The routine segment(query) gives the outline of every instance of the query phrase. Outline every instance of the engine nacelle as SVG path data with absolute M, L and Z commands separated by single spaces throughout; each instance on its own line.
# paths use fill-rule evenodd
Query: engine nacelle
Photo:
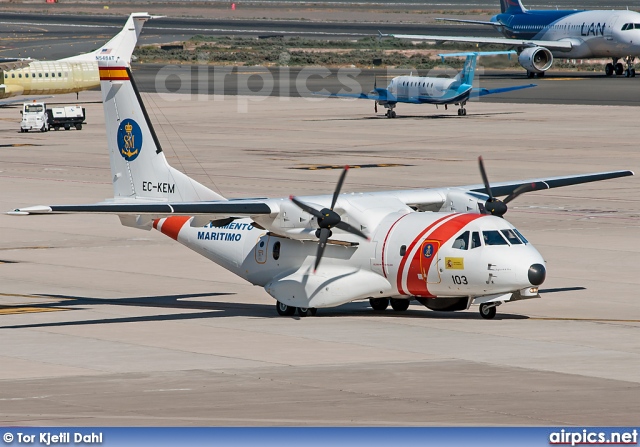
M 553 55 L 547 48 L 541 47 L 532 47 L 526 49 L 519 54 L 518 61 L 523 68 L 532 73 L 542 73 L 548 70 L 552 66 L 553 60 Z

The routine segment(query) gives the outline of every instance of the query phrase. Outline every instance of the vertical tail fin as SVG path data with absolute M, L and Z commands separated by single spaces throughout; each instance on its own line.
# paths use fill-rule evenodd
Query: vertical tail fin
M 92 52 L 79 55 L 61 60 L 71 62 L 82 62 L 102 60 L 120 60 L 120 63 L 126 62 L 129 65 L 134 48 L 136 45 L 143 26 L 147 20 L 157 18 L 146 13 L 139 12 L 131 14 L 121 31 L 99 49 Z
M 462 70 L 459 74 L 461 83 L 471 85 L 473 82 L 477 59 L 477 54 L 475 53 L 467 54 L 464 66 Z
M 185 202 L 226 199 L 172 167 L 168 164 L 135 84 L 128 65 L 120 61 L 98 60 L 100 81 L 104 106 L 106 129 L 115 199 L 135 199 L 177 202 Z
M 526 12 L 527 10 L 523 5 L 521 0 L 500 0 L 501 4 L 501 12 L 503 13 L 507 12 L 513 14 L 517 14 Z

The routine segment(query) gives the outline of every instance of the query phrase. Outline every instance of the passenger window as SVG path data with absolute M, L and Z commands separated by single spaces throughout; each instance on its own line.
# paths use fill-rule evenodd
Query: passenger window
M 13 72 L 11 76 L 13 78 L 15 78 L 15 74 Z
M 400 248 L 400 256 L 405 256 L 406 252 L 406 245 L 402 245 Z
M 45 73 L 45 77 L 48 77 L 49 75 L 49 73 Z
M 479 232 L 474 232 L 472 233 L 471 242 L 471 249 L 477 248 L 481 246 L 481 241 L 480 237 Z
M 280 256 L 281 244 L 279 241 L 274 244 L 272 252 L 273 258 L 274 260 L 278 260 Z
M 55 73 L 51 73 L 51 77 L 55 77 Z
M 504 230 L 501 230 L 502 233 L 506 238 L 512 245 L 523 244 L 520 240 L 512 230 L 508 229 Z
M 42 73 L 38 73 L 38 77 L 41 78 L 42 77 Z
M 469 231 L 466 231 L 456 238 L 453 244 L 452 248 L 457 249 L 463 250 L 467 250 L 468 248 Z
M 513 229 L 513 230 L 524 244 L 528 244 L 528 241 L 517 229 Z
M 29 77 L 29 73 L 26 73 L 25 76 L 27 79 Z
M 18 77 L 21 78 L 22 78 L 22 74 L 19 74 Z
M 62 77 L 62 73 L 59 72 L 58 75 L 58 77 Z
M 489 231 L 483 231 L 484 244 L 488 246 L 497 245 L 508 245 L 507 241 L 503 238 L 499 231 L 495 230 Z

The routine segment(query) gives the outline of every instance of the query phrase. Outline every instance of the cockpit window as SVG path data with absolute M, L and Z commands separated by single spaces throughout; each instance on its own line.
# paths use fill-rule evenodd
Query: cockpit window
M 471 249 L 477 248 L 481 246 L 481 241 L 480 237 L 479 232 L 474 232 L 472 233 L 471 242 Z
M 507 229 L 505 230 L 501 230 L 501 232 L 506 238 L 509 242 L 512 245 L 523 244 L 520 240 L 516 235 L 511 229 Z
M 468 250 L 469 231 L 466 231 L 456 238 L 453 244 L 452 248 L 453 248 L 464 250 Z
M 528 240 L 516 229 L 513 229 L 513 230 L 522 241 L 523 242 L 526 244 L 528 244 Z
M 488 246 L 495 245 L 508 245 L 507 241 L 503 238 L 499 231 L 495 230 L 485 231 L 482 232 L 484 240 L 484 244 Z
M 628 30 L 630 25 L 633 25 L 629 23 L 626 24 L 624 24 L 621 29 L 623 31 Z

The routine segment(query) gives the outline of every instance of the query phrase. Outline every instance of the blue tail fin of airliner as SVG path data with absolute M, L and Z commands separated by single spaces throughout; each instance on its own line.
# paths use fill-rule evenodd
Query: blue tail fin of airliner
M 527 10 L 522 4 L 521 0 L 500 0 L 501 11 L 502 13 L 509 12 L 507 13 L 517 14 L 526 12 Z

